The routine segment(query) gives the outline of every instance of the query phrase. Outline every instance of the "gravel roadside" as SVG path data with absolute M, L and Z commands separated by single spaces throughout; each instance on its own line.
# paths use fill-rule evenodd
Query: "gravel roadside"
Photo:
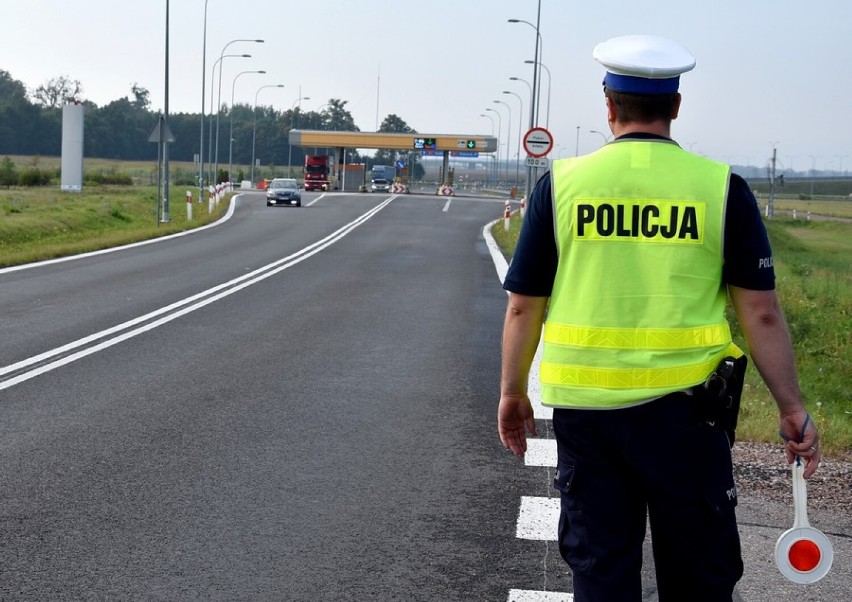
M 733 448 L 734 474 L 738 492 L 767 501 L 792 506 L 791 470 L 787 464 L 782 446 L 763 443 L 743 442 L 737 441 Z M 848 517 L 852 516 L 852 462 L 842 460 L 822 459 L 817 470 L 807 482 L 807 496 L 809 509 Z

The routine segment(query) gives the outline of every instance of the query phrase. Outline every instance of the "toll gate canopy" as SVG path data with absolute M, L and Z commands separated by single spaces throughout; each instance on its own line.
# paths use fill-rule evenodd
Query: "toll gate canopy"
M 365 132 L 301 130 L 290 130 L 289 135 L 289 142 L 292 146 L 305 147 L 385 149 L 416 151 L 441 151 L 497 152 L 497 137 L 463 134 L 458 135 L 434 134 Z

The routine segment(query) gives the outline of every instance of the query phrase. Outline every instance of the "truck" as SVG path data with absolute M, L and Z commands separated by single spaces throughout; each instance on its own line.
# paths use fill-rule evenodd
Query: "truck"
M 304 181 L 304 188 L 306 191 L 319 190 L 327 191 L 330 187 L 330 157 L 323 155 L 307 155 L 305 158 L 305 163 L 303 175 Z
M 371 173 L 371 180 L 374 181 L 378 179 L 385 180 L 391 183 L 393 183 L 396 173 L 394 166 L 384 165 L 373 165 Z

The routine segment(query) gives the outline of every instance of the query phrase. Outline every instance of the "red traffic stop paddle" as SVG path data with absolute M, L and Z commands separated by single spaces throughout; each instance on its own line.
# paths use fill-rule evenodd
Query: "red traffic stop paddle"
M 780 536 L 775 547 L 776 564 L 783 575 L 791 581 L 800 584 L 814 583 L 824 577 L 830 570 L 833 560 L 833 551 L 831 543 L 822 532 L 810 526 L 807 517 L 807 500 L 806 483 L 803 476 L 804 466 L 798 458 L 792 465 L 793 496 L 794 504 L 794 526 Z

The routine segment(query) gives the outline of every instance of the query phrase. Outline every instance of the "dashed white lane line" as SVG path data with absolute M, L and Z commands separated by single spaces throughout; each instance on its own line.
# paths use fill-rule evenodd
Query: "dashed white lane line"
M 528 438 L 527 443 L 527 450 L 524 459 L 526 466 L 557 467 L 557 448 L 555 439 L 540 439 Z
M 516 536 L 520 539 L 543 541 L 557 541 L 557 529 L 560 511 L 560 497 L 544 497 L 522 496 L 516 531 Z
M 508 602 L 573 602 L 574 599 L 573 594 L 567 593 L 512 589 L 509 593 Z
M 524 539 L 556 541 L 560 508 L 560 497 L 536 497 L 522 496 L 516 530 L 516 537 Z M 528 395 L 532 404 L 535 418 L 542 420 L 552 420 L 553 410 L 542 405 L 539 372 L 542 349 L 539 343 L 531 368 L 528 380 Z M 525 456 L 525 465 L 555 467 L 557 454 L 555 440 L 527 438 L 528 447 Z M 508 602 L 573 602 L 574 597 L 572 593 L 511 589 L 508 596 Z M 489 248 L 499 279 L 502 283 L 509 267 L 490 232 L 492 226 L 502 220 L 498 219 L 483 228 L 483 235 Z

